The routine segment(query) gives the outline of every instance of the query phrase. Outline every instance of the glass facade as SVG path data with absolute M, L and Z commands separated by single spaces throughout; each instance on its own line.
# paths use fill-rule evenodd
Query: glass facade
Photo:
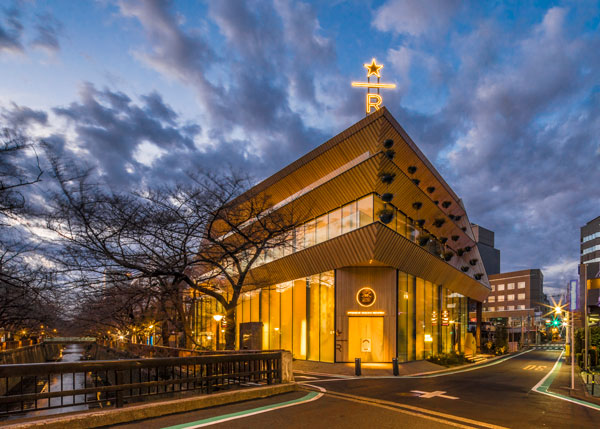
M 328 362 L 334 362 L 335 334 L 335 298 L 334 273 L 331 271 L 303 278 L 242 294 L 238 303 L 236 316 L 237 332 L 241 323 L 254 322 L 262 322 L 262 349 L 283 349 L 291 351 L 294 358 Z
M 467 329 L 467 298 L 444 287 L 440 286 L 403 272 L 398 272 L 398 283 L 397 356 L 400 362 L 424 359 L 430 356 L 453 351 L 460 352 L 464 351 L 465 337 Z
M 198 298 L 194 298 L 193 302 L 194 316 L 192 324 L 192 334 L 198 348 L 204 350 L 213 350 L 217 348 L 217 338 L 222 349 L 224 342 L 224 335 L 218 335 L 217 330 L 221 329 L 220 323 L 212 317 L 216 314 L 225 315 L 223 307 L 216 299 L 208 296 L 202 296 Z

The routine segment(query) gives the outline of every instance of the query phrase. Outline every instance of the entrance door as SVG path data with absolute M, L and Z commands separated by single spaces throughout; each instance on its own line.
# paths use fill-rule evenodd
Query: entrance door
M 384 358 L 383 317 L 349 317 L 349 335 L 348 358 L 352 361 L 356 358 L 361 358 L 363 362 L 383 362 Z

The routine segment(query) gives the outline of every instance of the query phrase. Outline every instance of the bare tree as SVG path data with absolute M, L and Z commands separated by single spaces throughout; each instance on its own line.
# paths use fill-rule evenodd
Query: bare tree
M 252 182 L 246 177 L 235 174 L 219 175 L 203 174 L 192 177 L 189 184 L 125 193 L 116 192 L 93 181 L 91 171 L 83 171 L 68 179 L 63 167 L 54 159 L 54 173 L 62 191 L 52 198 L 53 206 L 47 222 L 48 227 L 62 238 L 60 260 L 66 269 L 86 278 L 83 283 L 91 284 L 101 282 L 106 271 L 130 280 L 143 280 L 157 286 L 164 300 L 169 302 L 169 310 L 174 312 L 189 344 L 193 343 L 190 307 L 186 301 L 185 289 L 190 288 L 216 299 L 224 309 L 227 318 L 226 341 L 227 349 L 235 346 L 235 309 L 243 287 L 251 287 L 250 271 L 263 252 L 282 243 L 290 230 L 294 227 L 290 211 L 272 211 L 267 195 L 239 198 Z

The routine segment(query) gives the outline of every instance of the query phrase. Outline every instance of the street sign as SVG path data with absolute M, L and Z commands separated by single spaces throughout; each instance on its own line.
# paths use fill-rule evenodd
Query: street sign
M 448 310 L 443 310 L 441 314 L 441 325 L 444 326 L 448 326 L 449 324 L 449 314 Z

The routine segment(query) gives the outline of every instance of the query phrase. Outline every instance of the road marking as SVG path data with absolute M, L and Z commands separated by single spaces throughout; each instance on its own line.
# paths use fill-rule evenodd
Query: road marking
M 193 429 L 212 425 L 251 416 L 280 409 L 311 402 L 317 400 L 323 396 L 325 389 L 314 386 L 312 386 L 322 391 L 321 393 L 315 392 L 310 392 L 306 395 L 300 398 L 276 404 L 269 405 L 252 409 L 209 418 L 197 421 L 172 426 L 162 429 Z
M 524 370 L 541 371 L 543 371 L 548 367 L 544 365 L 528 365 L 522 368 Z
M 470 429 L 480 428 L 497 429 L 508 429 L 505 427 L 466 418 L 414 406 L 378 399 L 353 395 L 339 392 L 326 391 L 324 388 L 320 388 L 320 391 L 325 391 L 327 395 L 336 398 L 359 403 L 378 407 L 405 414 L 427 419 L 455 427 Z M 318 388 L 320 386 L 312 386 Z
M 420 398 L 424 398 L 428 399 L 430 398 L 439 397 L 449 399 L 454 399 L 452 400 L 460 399 L 457 397 L 450 396 L 448 395 L 443 395 L 447 392 L 443 391 L 438 391 L 428 392 L 415 390 L 411 390 L 411 392 L 416 393 L 418 393 Z
M 550 392 L 549 389 L 562 364 L 561 359 L 564 354 L 564 350 L 558 358 L 554 366 L 531 390 L 549 396 L 579 405 L 600 411 L 600 405 L 595 404 L 591 403 L 581 400 L 568 397 L 558 393 Z

